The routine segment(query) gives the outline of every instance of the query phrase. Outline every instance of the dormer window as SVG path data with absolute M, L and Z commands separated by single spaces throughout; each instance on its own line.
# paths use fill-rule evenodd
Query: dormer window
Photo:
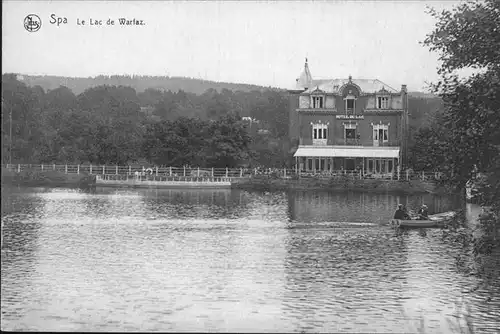
M 386 87 L 381 87 L 383 88 L 379 91 L 378 92 L 376 98 L 376 108 L 379 109 L 389 109 L 389 104 L 390 96 L 389 92 L 384 88 Z
M 387 96 L 378 96 L 377 99 L 377 109 L 388 109 L 389 107 L 389 97 Z
M 324 97 L 322 96 L 312 96 L 312 106 L 314 109 L 323 108 L 324 104 Z

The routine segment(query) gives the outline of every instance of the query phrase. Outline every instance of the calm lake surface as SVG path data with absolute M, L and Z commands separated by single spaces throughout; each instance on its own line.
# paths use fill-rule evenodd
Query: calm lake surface
M 490 278 L 471 276 L 456 259 L 470 259 L 470 253 L 442 238 L 441 230 L 429 229 L 399 234 L 385 225 L 399 202 L 415 208 L 425 201 L 432 214 L 457 208 L 453 200 L 429 196 L 399 196 L 387 194 L 306 192 L 284 193 L 256 193 L 232 190 L 133 190 L 99 189 L 92 193 L 66 189 L 2 188 L 3 248 L 1 254 L 1 330 L 78 331 L 192 331 L 215 332 L 310 332 L 461 333 L 459 326 L 465 323 L 459 315 L 465 308 L 469 309 L 477 333 L 498 333 L 500 329 L 500 284 L 497 276 L 500 263 L 498 253 L 485 257 L 482 265 Z M 469 207 L 470 220 L 472 225 L 478 208 Z

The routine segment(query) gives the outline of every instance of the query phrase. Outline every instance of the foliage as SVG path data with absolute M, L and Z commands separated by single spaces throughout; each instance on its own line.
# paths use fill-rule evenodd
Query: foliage
M 444 134 L 433 127 L 423 127 L 418 130 L 414 137 L 414 142 L 410 151 L 410 163 L 414 170 L 419 171 L 441 171 L 444 162 L 445 148 L 442 136 Z
M 147 160 L 158 164 L 211 166 L 216 167 L 233 167 L 239 164 L 266 164 L 270 161 L 282 165 L 287 156 L 277 149 L 274 144 L 286 142 L 288 120 L 288 107 L 286 97 L 280 92 L 275 90 L 243 92 L 210 89 L 200 95 L 180 91 L 175 92 L 148 89 L 138 94 L 131 87 L 103 85 L 92 87 L 77 95 L 64 86 L 45 92 L 41 87 L 29 87 L 17 80 L 16 75 L 2 75 L 2 155 L 3 163 L 9 162 L 9 151 L 12 146 L 12 163 L 71 163 L 124 164 Z M 256 121 L 250 124 L 241 121 L 242 116 L 253 117 Z M 258 132 L 266 128 L 270 133 L 265 136 Z M 267 155 L 270 147 L 274 148 L 266 159 L 256 159 Z M 12 133 L 12 145 L 9 141 Z
M 437 21 L 434 31 L 428 35 L 424 42 L 431 50 L 439 53 L 442 64 L 439 70 L 439 74 L 446 74 L 458 69 L 471 68 L 484 68 L 492 70 L 500 65 L 500 2 L 493 0 L 469 1 L 458 6 L 451 10 L 444 10 L 440 13 L 430 8 L 430 13 Z
M 235 167 L 242 161 L 249 160 L 249 146 L 251 139 L 244 124 L 234 116 L 225 116 L 216 121 L 206 121 L 182 117 L 174 121 L 164 121 L 147 125 L 143 148 L 147 159 L 159 165 L 187 165 L 209 167 Z
M 471 1 L 460 5 L 451 10 L 445 10 L 440 13 L 433 10 L 429 11 L 437 20 L 435 30 L 428 35 L 424 42 L 431 50 L 439 52 L 442 63 L 440 70 L 441 80 L 434 86 L 434 90 L 444 101 L 444 111 L 434 127 L 442 146 L 442 170 L 447 174 L 451 184 L 462 190 L 478 170 L 486 179 L 479 189 L 482 207 L 491 207 L 490 213 L 482 217 L 481 224 L 487 232 L 488 238 L 498 246 L 499 242 L 497 236 L 500 225 L 500 195 L 499 191 L 500 179 L 500 45 L 500 2 L 493 0 L 485 1 Z M 476 73 L 461 80 L 457 72 L 466 69 L 476 69 Z M 429 146 L 435 145 L 436 140 L 429 140 Z
M 414 170 L 433 171 L 441 171 L 444 160 L 445 140 L 445 133 L 441 129 L 441 121 L 444 114 L 443 112 L 444 108 L 442 99 L 438 97 L 429 99 L 417 98 L 410 99 L 410 118 L 409 161 Z
M 498 31 L 500 24 L 500 3 L 491 0 L 482 2 L 469 2 L 461 5 L 450 11 L 446 10 L 440 13 L 431 10 L 431 14 L 437 19 L 436 29 L 423 41 L 431 50 L 439 52 L 442 63 L 440 70 L 442 80 L 433 88 L 443 99 L 445 104 L 445 112 L 438 125 L 438 130 L 443 132 L 447 139 L 446 155 L 445 160 L 453 179 L 459 186 L 463 186 L 472 175 L 475 165 L 482 172 L 494 167 L 494 157 L 498 156 L 500 146 L 500 118 L 498 114 L 500 107 L 500 35 Z M 483 70 L 465 79 L 460 79 L 455 71 L 471 67 Z
M 36 139 L 40 136 L 40 130 L 37 125 L 37 121 L 40 117 L 41 110 L 35 91 L 16 80 L 15 76 L 11 75 L 5 75 L 2 81 L 2 141 L 4 146 L 2 150 L 3 156 L 8 156 L 10 151 L 13 161 L 23 156 L 30 156 L 37 149 L 38 143 Z M 12 137 L 12 142 L 10 142 L 10 137 Z

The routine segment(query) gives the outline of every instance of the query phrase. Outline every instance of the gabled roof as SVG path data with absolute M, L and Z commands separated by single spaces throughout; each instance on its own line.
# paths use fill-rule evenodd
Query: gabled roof
M 326 92 L 327 93 L 342 93 L 338 91 L 346 84 L 349 83 L 349 79 L 322 79 L 318 80 L 312 80 L 312 86 L 307 89 L 304 93 L 308 94 L 318 89 Z M 378 92 L 384 90 L 389 93 L 399 93 L 398 91 L 388 85 L 377 79 L 351 79 L 352 83 L 360 87 L 362 93 L 366 93 L 370 94 Z
M 317 87 L 315 89 L 314 87 L 308 90 L 311 94 L 322 94 L 326 93 L 326 92 L 322 90 Z

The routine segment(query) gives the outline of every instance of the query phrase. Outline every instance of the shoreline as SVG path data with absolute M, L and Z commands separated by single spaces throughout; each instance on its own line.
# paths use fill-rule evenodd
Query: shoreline
M 397 180 L 351 179 L 347 180 L 329 179 L 297 179 L 299 180 L 284 179 L 250 178 L 250 179 L 235 180 L 232 184 L 232 188 L 246 190 L 277 191 L 286 191 L 290 190 L 307 191 L 348 191 L 382 193 L 426 193 L 438 195 L 452 195 L 450 190 L 438 185 L 434 182 L 416 180 L 408 181 Z
M 179 189 L 208 189 L 237 189 L 253 191 L 346 191 L 378 193 L 426 193 L 438 195 L 450 195 L 454 192 L 434 181 L 410 180 L 364 179 L 344 178 L 305 178 L 293 179 L 262 177 L 246 177 L 240 178 L 236 177 L 209 179 L 192 177 L 185 180 L 159 180 L 155 177 L 146 180 L 124 179 L 116 179 L 85 173 L 78 174 L 66 173 L 58 171 L 46 171 L 26 170 L 18 172 L 2 169 L 2 184 L 10 184 L 20 186 L 47 187 L 75 187 L 82 188 L 103 187 L 108 188 Z
M 96 176 L 87 173 L 73 174 L 67 174 L 63 172 L 55 171 L 38 171 L 34 169 L 27 169 L 20 172 L 12 171 L 2 168 L 1 180 L 2 184 L 18 186 L 45 187 L 67 187 L 90 188 L 96 185 Z

